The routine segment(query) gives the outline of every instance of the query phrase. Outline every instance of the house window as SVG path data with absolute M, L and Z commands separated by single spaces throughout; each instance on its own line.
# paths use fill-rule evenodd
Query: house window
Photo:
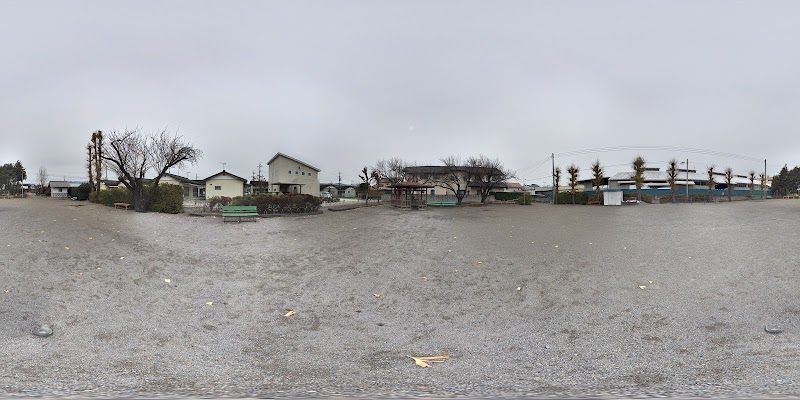
M 221 190 L 221 186 L 215 186 L 215 188 L 214 186 L 215 190 Z
M 305 172 L 300 173 L 304 176 L 306 175 Z
M 292 174 L 292 171 L 290 170 L 287 172 L 290 174 Z

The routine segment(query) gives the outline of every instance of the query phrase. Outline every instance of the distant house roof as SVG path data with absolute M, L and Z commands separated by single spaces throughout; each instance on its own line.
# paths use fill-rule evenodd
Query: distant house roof
M 64 181 L 50 181 L 48 186 L 52 188 L 70 188 L 71 186 L 70 182 Z
M 216 174 L 212 175 L 208 177 L 203 180 L 204 181 L 214 178 L 221 175 L 224 176 L 230 176 L 239 180 L 246 183 L 247 181 L 246 179 L 239 177 L 224 170 Z
M 107 186 L 111 187 L 114 186 L 119 186 L 119 181 L 117 180 L 101 180 L 101 182 Z
M 164 175 L 176 180 L 182 183 L 187 183 L 199 185 L 203 185 L 205 181 L 199 180 L 192 180 L 186 177 L 184 177 L 177 175 L 169 173 L 165 173 Z
M 309 164 L 289 156 L 279 152 L 269 160 L 267 164 L 271 164 L 274 160 L 280 156 L 296 162 L 306 166 L 318 172 L 322 170 L 313 166 Z

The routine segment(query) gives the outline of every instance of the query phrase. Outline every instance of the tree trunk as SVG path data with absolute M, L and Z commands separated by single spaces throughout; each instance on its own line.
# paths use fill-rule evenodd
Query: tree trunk
M 133 189 L 132 191 L 134 202 L 134 208 L 136 212 L 146 212 L 148 207 L 149 199 L 145 196 L 141 187 Z

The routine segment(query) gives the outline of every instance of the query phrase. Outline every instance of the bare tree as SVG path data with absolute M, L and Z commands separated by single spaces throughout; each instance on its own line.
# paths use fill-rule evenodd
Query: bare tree
M 712 197 L 712 194 L 715 187 L 715 183 L 716 183 L 714 179 L 715 165 L 710 165 L 712 166 L 707 167 L 708 182 L 707 181 L 708 195 L 708 201 L 711 201 Z
M 579 167 L 573 163 L 567 168 L 567 172 L 569 175 L 569 179 L 570 191 L 572 199 L 572 204 L 575 205 L 575 197 L 578 180 L 579 171 L 580 171 Z
M 48 183 L 49 176 L 46 167 L 42 166 L 40 166 L 40 167 L 37 174 L 37 182 L 39 186 L 38 193 L 44 193 L 44 189 Z
M 451 155 L 440 160 L 445 166 L 445 173 L 441 174 L 433 174 L 426 180 L 448 189 L 455 194 L 457 201 L 457 205 L 460 205 L 467 193 L 469 182 L 473 180 L 473 169 L 465 167 L 462 163 L 460 157 Z
M 373 169 L 370 174 L 371 179 L 375 182 L 375 189 L 378 194 L 377 201 L 379 205 L 382 195 L 380 188 L 381 177 L 379 172 L 377 170 Z
M 137 212 L 146 212 L 150 199 L 144 194 L 145 176 L 150 170 L 156 171 L 156 175 L 152 182 L 152 187 L 157 187 L 160 180 L 171 167 L 180 167 L 188 163 L 194 164 L 202 156 L 202 152 L 194 147 L 180 135 L 171 133 L 165 129 L 157 132 L 146 134 L 137 128 L 132 130 L 127 129 L 123 132 L 113 131 L 109 132 L 108 140 L 104 145 L 102 159 L 108 161 L 112 170 L 118 174 L 120 183 L 132 192 L 134 200 L 134 207 Z
M 502 164 L 497 158 L 491 159 L 482 154 L 477 157 L 471 157 L 467 159 L 466 166 L 467 172 L 478 185 L 482 203 L 485 203 L 490 193 L 498 184 L 514 177 L 514 172 L 504 169 Z
M 407 175 L 406 168 L 414 166 L 413 163 L 408 162 L 400 158 L 394 157 L 385 160 L 378 160 L 373 168 L 377 172 L 381 179 L 389 180 L 390 184 L 394 184 L 406 181 L 409 176 Z
M 748 180 L 749 178 L 749 183 L 750 199 L 754 199 L 755 182 L 756 176 L 755 172 L 751 170 L 749 173 Z
M 603 176 L 603 169 L 598 158 L 591 164 L 591 168 L 593 176 L 593 184 L 595 188 L 595 199 L 599 202 L 602 195 L 601 192 L 601 187 L 603 184 L 604 179 Z
M 368 172 L 368 168 L 365 166 L 362 171 L 362 174 L 359 175 L 363 182 L 359 186 L 360 191 L 364 195 L 365 203 L 368 206 L 368 202 L 370 183 L 370 175 Z
M 644 183 L 644 176 L 646 161 L 640 156 L 638 156 L 632 160 L 631 164 L 633 168 L 633 174 L 630 178 L 634 181 L 636 188 L 637 200 L 641 202 L 641 189 Z
M 678 174 L 678 162 L 674 157 L 668 161 L 667 166 L 667 181 L 670 187 L 672 198 L 672 202 L 676 203 L 677 176 Z
M 767 178 L 765 173 L 760 173 L 759 175 L 760 185 L 761 197 L 762 199 L 766 199 L 766 180 Z
M 553 175 L 554 180 L 553 193 L 553 204 L 557 204 L 558 195 L 562 171 L 561 171 L 560 167 L 555 167 Z
M 733 177 L 733 172 L 731 167 L 727 167 L 725 170 L 725 180 L 727 187 L 727 189 L 728 199 L 730 203 L 732 201 Z

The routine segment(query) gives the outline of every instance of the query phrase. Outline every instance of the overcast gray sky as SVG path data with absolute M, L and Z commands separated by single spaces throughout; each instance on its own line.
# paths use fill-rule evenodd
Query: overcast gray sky
M 181 132 L 206 154 L 197 166 L 180 173 L 201 178 L 219 171 L 225 161 L 228 171 L 249 179 L 253 170 L 280 151 L 321 168 L 321 180 L 354 181 L 362 167 L 393 156 L 435 166 L 447 154 L 497 156 L 526 183 L 549 181 L 550 164 L 541 162 L 552 153 L 613 146 L 672 146 L 710 150 L 768 160 L 771 175 L 783 164 L 800 165 L 800 51 L 800 2 L 664 1 L 140 1 L 133 2 L 1 0 L 0 5 L 0 162 L 22 161 L 32 179 L 40 165 L 47 166 L 52 178 L 84 179 L 85 146 L 93 130 L 117 130 L 138 126 L 148 131 L 168 126 Z M 682 151 L 645 150 L 607 152 L 560 157 L 555 162 L 563 167 L 574 161 L 586 170 L 595 157 L 616 173 L 639 152 L 656 167 L 671 157 L 688 158 L 692 167 L 733 166 L 738 174 L 763 168 L 763 162 Z

